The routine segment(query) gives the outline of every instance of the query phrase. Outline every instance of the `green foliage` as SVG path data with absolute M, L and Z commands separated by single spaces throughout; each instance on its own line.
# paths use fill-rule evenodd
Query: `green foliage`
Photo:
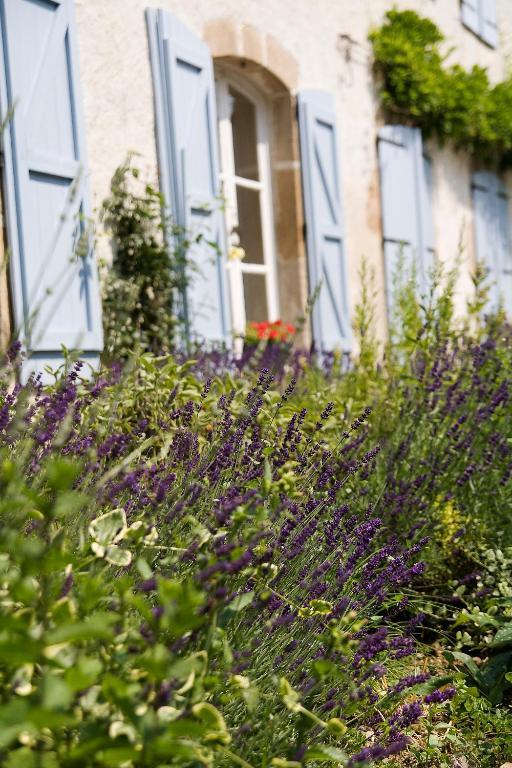
M 456 673 L 453 678 L 458 692 L 452 701 L 432 707 L 410 751 L 410 757 L 400 762 L 401 768 L 415 768 L 420 765 L 429 768 L 498 768 L 510 758 L 509 748 L 512 729 L 512 715 L 509 708 L 495 708 L 462 673 Z
M 76 371 L 39 396 L 28 386 L 15 404 L 7 375 L 3 383 L 0 468 L 0 762 L 10 766 L 153 768 L 160 766 L 303 766 L 320 760 L 338 765 L 366 744 L 365 721 L 377 711 L 390 718 L 404 695 L 381 696 L 402 674 L 404 662 L 394 656 L 397 645 L 379 646 L 374 656 L 357 658 L 361 630 L 378 630 L 382 619 L 371 596 L 362 599 L 356 610 L 332 611 L 337 600 L 360 592 L 359 573 L 366 565 L 363 551 L 342 585 L 332 581 L 322 598 L 311 597 L 299 572 L 321 566 L 332 556 L 331 571 L 358 545 L 350 526 L 335 555 L 322 536 L 335 505 L 350 497 L 364 526 L 369 517 L 365 495 L 356 501 L 359 474 L 349 470 L 340 488 L 328 489 L 322 477 L 327 458 L 314 412 L 304 427 L 307 446 L 302 474 L 296 461 L 281 461 L 282 424 L 291 419 L 294 406 L 263 379 L 248 374 L 233 388 L 229 378 L 207 387 L 177 362 L 144 354 L 119 382 L 104 371 L 96 383 L 78 385 Z M 272 543 L 284 524 L 294 520 L 282 503 L 284 495 L 300 504 L 314 487 L 318 495 L 317 526 L 285 570 L 282 548 Z M 374 658 L 387 665 L 387 682 L 372 674 Z M 392 591 L 380 605 L 391 611 L 400 598 Z M 281 610 L 295 621 L 273 626 Z M 401 631 L 391 625 L 388 637 L 401 643 Z M 339 699 L 326 706 L 327 692 L 333 688 Z M 230 391 L 231 409 L 217 395 Z M 389 736 L 390 725 L 382 723 L 382 738 Z M 272 598 L 279 600 L 279 609 L 267 608 Z
M 510 434 L 511 329 L 500 316 L 481 320 L 486 288 L 477 274 L 469 321 L 454 315 L 454 276 L 436 272 L 425 296 L 416 295 L 413 274 L 396 280 L 396 315 L 389 344 L 382 351 L 376 343 L 373 277 L 363 270 L 364 289 L 353 322 L 361 356 L 347 372 L 337 358 L 322 368 L 317 359 L 291 354 L 273 383 L 251 370 L 212 356 L 180 363 L 172 357 L 133 352 L 121 379 L 104 369 L 93 385 L 64 380 L 38 397 L 23 388 L 14 399 L 9 374 L 0 381 L 0 762 L 6 766 L 156 768 L 161 766 L 294 768 L 323 761 L 345 766 L 349 756 L 390 736 L 392 718 L 403 704 L 416 701 L 449 683 L 457 687 L 455 698 L 434 704 L 412 728 L 409 750 L 388 765 L 454 768 L 456 756 L 466 756 L 471 765 L 493 768 L 505 761 L 512 722 L 510 710 L 512 492 Z M 400 561 L 385 548 L 393 537 L 412 550 L 424 536 L 430 537 L 422 556 L 428 566 L 420 581 L 395 585 L 382 602 L 364 598 L 334 617 L 333 604 L 360 595 L 363 570 L 375 555 L 393 579 Z M 425 612 L 421 650 L 396 659 L 392 646 L 356 664 L 359 635 L 386 627 L 392 642 L 401 643 L 403 627 L 418 610 Z M 276 533 L 300 520 L 297 510 L 313 495 L 319 503 L 311 517 L 317 525 L 295 559 L 285 546 L 269 545 Z M 367 523 L 370 515 L 382 520 L 377 537 L 344 581 L 337 570 L 359 547 L 351 533 Z M 346 503 L 350 511 L 346 533 L 333 550 L 323 533 Z M 403 678 L 430 672 L 432 679 L 394 691 Z M 371 418 L 352 431 L 351 424 L 366 404 L 373 407 Z M 371 460 L 361 461 L 362 444 L 382 449 Z M 372 665 L 385 665 L 385 676 L 372 678 Z M 293 394 L 284 392 L 292 374 L 298 379 Z M 257 557 L 236 566 L 249 547 Z M 333 412 L 319 419 L 328 399 Z M 274 621 L 292 614 L 291 624 Z M 312 581 L 319 590 L 309 597 Z
M 478 65 L 466 70 L 458 64 L 450 65 L 443 50 L 444 37 L 434 23 L 412 11 L 390 10 L 386 15 L 386 20 L 382 27 L 371 32 L 370 37 L 373 48 L 375 68 L 381 79 L 380 97 L 384 108 L 395 119 L 419 126 L 426 136 L 434 135 L 442 143 L 449 141 L 457 148 L 463 148 L 483 160 L 506 167 L 512 165 L 512 79 L 508 78 L 494 86 L 490 84 L 486 70 Z
M 117 169 L 112 180 L 110 197 L 104 202 L 102 215 L 107 229 L 111 236 L 113 255 L 112 265 L 105 269 L 102 282 L 105 344 L 105 355 L 112 360 L 126 359 L 134 347 L 160 354 L 167 353 L 172 349 L 178 322 L 174 310 L 177 290 L 183 286 L 184 259 L 176 252 L 169 254 L 165 241 L 162 217 L 163 200 L 160 193 L 149 184 L 140 185 L 140 171 L 133 166 L 131 156 L 125 164 Z

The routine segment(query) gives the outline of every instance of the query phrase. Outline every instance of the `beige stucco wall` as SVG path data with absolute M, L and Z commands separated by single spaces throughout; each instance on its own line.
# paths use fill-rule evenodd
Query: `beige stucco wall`
M 497 0 L 501 41 L 497 51 L 489 48 L 461 25 L 459 0 L 254 0 L 160 0 L 154 5 L 171 11 L 211 44 L 214 55 L 221 53 L 256 58 L 283 79 L 292 91 L 304 88 L 322 88 L 336 94 L 341 134 L 341 153 L 349 276 L 350 302 L 353 307 L 358 298 L 358 271 L 363 255 L 375 269 L 380 303 L 379 324 L 385 334 L 385 311 L 376 138 L 378 126 L 378 109 L 371 70 L 370 48 L 367 39 L 369 29 L 380 22 L 388 7 L 411 8 L 431 17 L 447 36 L 447 44 L 457 47 L 451 58 L 469 67 L 476 63 L 488 67 L 491 79 L 498 80 L 505 76 L 512 47 L 512 3 L 508 0 Z M 139 164 L 150 176 L 157 177 L 151 76 L 144 13 L 147 0 L 75 0 L 76 6 L 91 183 L 94 204 L 98 206 L 107 193 L 112 173 L 131 149 L 140 153 Z M 462 245 L 459 298 L 471 287 L 467 268 L 473 263 L 470 185 L 471 162 L 466 156 L 433 146 L 435 222 L 439 260 L 452 265 Z

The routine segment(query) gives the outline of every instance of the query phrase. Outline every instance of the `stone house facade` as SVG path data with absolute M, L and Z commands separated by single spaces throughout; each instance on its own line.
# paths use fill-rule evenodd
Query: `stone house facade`
M 0 0 L 2 34 L 0 106 L 7 125 L 3 135 L 3 207 L 9 263 L 9 286 L 2 286 L 2 327 L 24 328 L 36 367 L 59 358 L 60 344 L 79 345 L 92 360 L 101 349 L 101 315 L 93 253 L 75 259 L 74 271 L 61 291 L 54 288 L 78 233 L 72 214 L 62 217 L 62 209 L 91 214 L 107 195 L 113 172 L 133 150 L 144 175 L 158 180 L 175 221 L 216 241 L 218 249 L 199 243 L 190 254 L 199 264 L 198 277 L 184 301 L 190 333 L 200 340 L 229 342 L 249 321 L 281 318 L 291 322 L 303 312 L 309 293 L 322 283 L 306 338 L 321 347 L 351 349 L 350 317 L 360 291 L 359 273 L 363 257 L 376 276 L 378 334 L 386 337 L 391 275 L 399 251 L 416 261 L 420 278 L 436 261 L 449 266 L 459 263 L 456 298 L 461 308 L 471 289 L 471 275 L 477 259 L 486 262 L 507 306 L 512 309 L 512 264 L 508 245 L 512 175 L 497 176 L 466 153 L 423 141 L 419 130 L 385 124 L 377 98 L 368 32 L 382 21 L 390 0 L 159 0 L 148 10 L 148 0 Z M 413 9 L 435 21 L 446 37 L 453 61 L 486 67 L 493 83 L 506 77 L 512 46 L 512 10 L 509 0 L 397 0 L 395 7 Z M 35 305 L 48 290 L 53 294 L 52 307 L 41 310 L 38 335 L 25 329 Z M 108 239 L 99 232 L 95 252 L 108 257 Z

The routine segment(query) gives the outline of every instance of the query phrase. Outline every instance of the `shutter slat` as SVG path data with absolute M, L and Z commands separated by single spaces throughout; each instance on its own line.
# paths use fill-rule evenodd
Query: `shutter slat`
M 206 44 L 169 12 L 148 10 L 147 19 L 153 75 L 161 187 L 174 222 L 184 229 L 192 243 L 187 255 L 193 266 L 188 275 L 189 283 L 184 297 L 183 308 L 190 335 L 197 340 L 228 341 L 230 333 L 228 298 L 225 261 L 225 238 L 223 217 L 220 208 L 219 164 L 217 150 L 215 97 L 212 60 Z M 170 235 L 171 246 L 176 246 L 176 240 Z
M 310 289 L 314 290 L 321 282 L 322 286 L 312 312 L 313 338 L 318 349 L 350 349 L 351 337 L 347 295 L 346 262 L 342 213 L 341 184 L 337 130 L 334 103 L 331 94 L 321 91 L 303 91 L 298 94 L 301 163 Z
M 72 0 L 52 1 L 4 0 L 0 20 L 2 31 L 0 57 L 4 64 L 0 78 L 0 102 L 7 106 L 3 113 L 11 116 L 4 135 L 6 206 L 9 245 L 12 253 L 10 264 L 14 321 L 33 361 L 27 365 L 36 370 L 46 363 L 59 361 L 61 345 L 82 349 L 87 360 L 96 360 L 102 347 L 101 313 L 97 272 L 88 240 L 86 218 L 90 215 L 84 133 L 78 73 L 77 50 Z

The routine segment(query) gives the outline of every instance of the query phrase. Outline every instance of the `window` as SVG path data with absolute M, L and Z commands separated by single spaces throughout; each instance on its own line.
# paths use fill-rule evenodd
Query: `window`
M 265 103 L 258 92 L 236 76 L 220 74 L 217 80 L 217 104 L 219 128 L 221 177 L 225 202 L 225 213 L 228 253 L 228 272 L 231 300 L 232 326 L 235 334 L 242 334 L 248 322 L 277 319 L 279 311 L 276 284 L 276 262 L 272 205 L 268 117 Z
M 496 47 L 498 43 L 498 34 L 496 16 L 496 0 L 462 0 L 461 5 L 462 23 L 485 42 L 492 47 Z
M 154 87 L 156 128 L 161 189 L 168 208 L 169 218 L 195 236 L 187 256 L 190 267 L 183 303 L 188 337 L 206 344 L 238 338 L 235 348 L 239 350 L 247 322 L 277 319 L 282 307 L 283 319 L 292 322 L 303 313 L 309 292 L 323 284 L 312 312 L 312 333 L 317 349 L 349 348 L 350 340 L 343 224 L 335 97 L 324 91 L 304 90 L 293 96 L 287 86 L 261 64 L 235 55 L 222 55 L 215 61 L 216 83 L 212 56 L 208 44 L 168 11 L 150 9 L 146 12 Z M 310 341 L 309 329 L 304 332 L 302 343 Z M 303 182 L 303 207 L 300 197 L 300 176 Z M 171 243 L 175 236 L 169 228 Z
M 488 172 L 474 173 L 472 187 L 475 222 L 475 242 L 476 258 L 485 265 L 489 280 L 489 299 L 490 309 L 495 310 L 502 301 L 507 312 L 512 316 L 512 257 L 509 227 L 509 200 L 504 185 L 496 174 Z

